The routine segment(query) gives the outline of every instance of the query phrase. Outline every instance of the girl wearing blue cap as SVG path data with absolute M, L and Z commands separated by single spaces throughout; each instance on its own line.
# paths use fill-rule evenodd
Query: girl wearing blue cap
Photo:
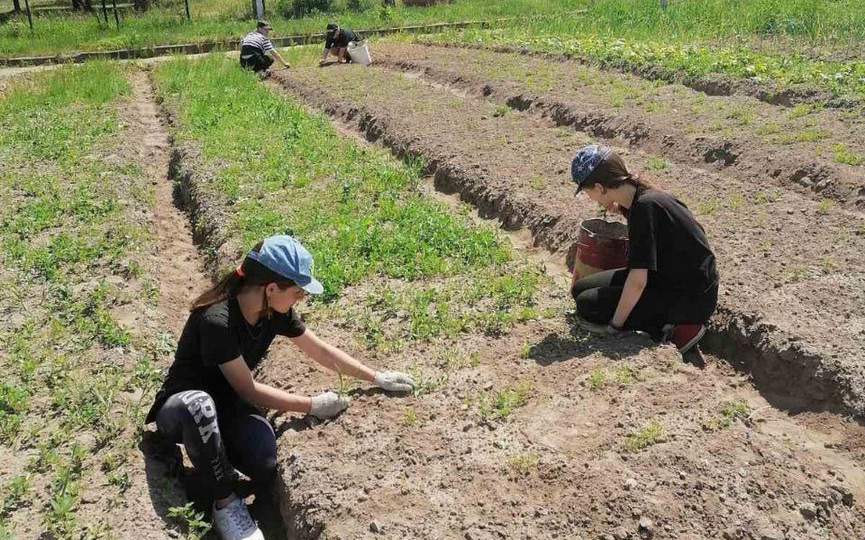
M 255 381 L 251 373 L 265 356 L 272 341 L 278 335 L 286 336 L 313 360 L 339 373 L 371 382 L 389 391 L 410 392 L 415 384 L 407 374 L 396 372 L 377 372 L 335 347 L 323 341 L 305 327 L 292 307 L 309 293 L 323 293 L 323 287 L 310 273 L 312 257 L 293 237 L 282 235 L 267 238 L 248 253 L 240 266 L 195 300 L 179 341 L 174 361 L 146 419 L 147 423 L 155 421 L 159 432 L 169 440 L 184 445 L 195 468 L 207 481 L 214 496 L 214 528 L 224 540 L 263 539 L 262 534 L 250 516 L 243 500 L 234 494 L 236 476 L 235 469 L 247 475 L 259 492 L 268 490 L 276 472 L 276 436 L 260 408 L 303 413 L 324 419 L 337 415 L 349 405 L 349 399 L 332 392 L 310 397 L 293 394 Z
M 576 302 L 578 315 L 587 322 L 605 326 L 605 333 L 615 333 L 625 329 L 645 331 L 657 340 L 670 340 L 682 353 L 695 346 L 705 333 L 705 324 L 716 309 L 719 279 L 714 256 L 702 227 L 685 205 L 671 194 L 655 188 L 645 180 L 629 172 L 621 158 L 607 146 L 590 145 L 579 149 L 572 163 L 572 178 L 580 191 L 609 211 L 621 213 L 628 220 L 629 242 L 627 267 L 602 272 L 579 279 L 575 271 L 570 289 Z

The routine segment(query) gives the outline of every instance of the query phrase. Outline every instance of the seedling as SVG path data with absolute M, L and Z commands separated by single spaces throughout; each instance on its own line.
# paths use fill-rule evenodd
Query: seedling
M 408 427 L 414 426 L 417 422 L 417 418 L 416 413 L 413 407 L 410 406 L 405 409 L 403 417 L 403 424 Z
M 625 448 L 631 452 L 638 452 L 661 441 L 664 434 L 664 427 L 656 421 L 652 421 L 645 427 L 628 435 L 625 442 Z
M 202 540 L 211 529 L 211 524 L 204 520 L 204 512 L 196 512 L 193 506 L 193 502 L 189 502 L 183 506 L 171 507 L 168 510 L 169 516 L 180 520 L 182 525 L 186 528 L 187 533 L 186 540 Z
M 660 171 L 666 169 L 668 165 L 667 161 L 663 158 L 654 156 L 648 159 L 645 166 L 647 170 L 654 171 Z
M 524 341 L 521 346 L 520 353 L 520 357 L 523 359 L 528 359 L 530 355 L 531 351 L 531 345 L 526 341 Z
M 508 417 L 515 409 L 523 406 L 528 402 L 528 398 L 531 391 L 530 383 L 525 382 L 513 387 L 507 387 L 495 393 L 481 393 L 477 399 L 480 416 L 484 419 L 491 420 Z
M 412 378 L 415 384 L 412 394 L 417 397 L 430 393 L 447 383 L 448 377 L 447 371 L 433 377 L 428 377 L 417 364 L 412 364 L 407 371 Z
M 587 380 L 587 383 L 590 389 L 595 390 L 599 389 L 604 385 L 605 381 L 605 376 L 604 372 L 600 369 L 594 369 L 590 374 Z
M 718 417 L 709 419 L 703 422 L 703 428 L 708 431 L 714 431 L 729 428 L 736 419 L 746 419 L 750 410 L 746 403 L 736 402 L 725 403 L 725 405 Z
M 340 396 L 345 397 L 355 390 L 358 386 L 358 379 L 354 377 L 346 375 L 343 375 L 341 371 L 337 370 L 338 381 L 338 385 L 337 392 Z
M 639 380 L 639 373 L 631 367 L 627 366 L 623 366 L 616 369 L 615 374 L 615 380 L 619 385 L 626 386 L 634 383 Z
M 698 204 L 697 209 L 697 214 L 709 215 L 715 212 L 719 208 L 720 204 L 718 200 L 713 198 Z
M 830 211 L 834 205 L 834 202 L 830 199 L 823 199 L 819 202 L 817 211 L 819 215 L 827 215 Z
M 518 474 L 523 475 L 527 475 L 538 468 L 540 459 L 537 454 L 529 452 L 530 453 L 515 454 L 509 457 L 507 462 L 509 467 Z

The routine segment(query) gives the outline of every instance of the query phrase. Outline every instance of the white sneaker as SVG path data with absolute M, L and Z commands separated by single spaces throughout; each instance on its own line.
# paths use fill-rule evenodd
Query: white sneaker
M 249 513 L 244 500 L 232 495 L 233 499 L 226 507 L 218 510 L 214 504 L 213 511 L 213 525 L 219 537 L 223 540 L 265 540 L 262 533 Z

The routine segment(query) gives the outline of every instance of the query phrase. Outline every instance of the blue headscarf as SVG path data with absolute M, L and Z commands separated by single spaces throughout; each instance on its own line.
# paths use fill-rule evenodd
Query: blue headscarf
M 577 193 L 583 188 L 583 184 L 599 165 L 613 150 L 607 146 L 596 144 L 592 144 L 580 148 L 576 153 L 572 161 L 571 170 L 572 179 L 577 185 Z

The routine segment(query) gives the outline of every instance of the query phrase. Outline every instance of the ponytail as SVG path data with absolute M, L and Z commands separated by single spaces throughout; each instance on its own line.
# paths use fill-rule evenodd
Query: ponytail
M 275 283 L 281 290 L 285 290 L 294 285 L 293 281 L 278 274 L 252 258 L 245 257 L 241 265 L 234 270 L 224 276 L 212 287 L 198 296 L 191 304 L 190 311 L 195 311 L 202 308 L 206 308 L 230 298 L 234 298 L 245 288 L 259 286 L 265 286 L 270 283 Z M 265 295 L 262 311 L 270 312 Z M 263 242 L 259 242 L 251 251 L 259 251 Z
M 622 158 L 616 152 L 610 152 L 588 177 L 585 183 L 588 187 L 598 183 L 608 189 L 615 189 L 625 184 L 629 184 L 639 189 L 662 189 L 656 179 L 643 174 L 634 174 L 629 172 Z

